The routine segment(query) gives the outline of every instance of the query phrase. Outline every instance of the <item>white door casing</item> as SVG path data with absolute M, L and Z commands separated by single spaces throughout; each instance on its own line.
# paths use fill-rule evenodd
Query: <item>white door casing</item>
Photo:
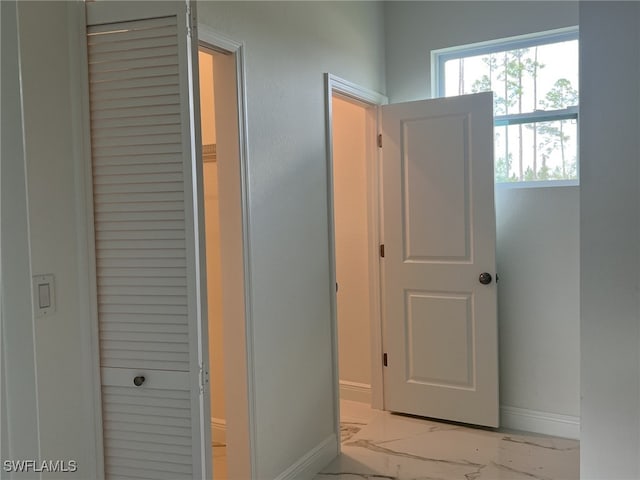
M 105 469 L 106 478 L 138 478 L 161 479 L 211 478 L 208 366 L 206 334 L 206 301 L 204 249 L 197 225 L 202 225 L 201 165 L 198 147 L 200 139 L 197 104 L 197 40 L 192 33 L 196 15 L 187 2 L 99 2 L 87 4 L 87 35 L 89 70 L 93 188 Z
M 384 350 L 388 359 L 384 372 L 384 401 L 386 410 L 494 427 L 499 424 L 497 330 L 497 292 L 495 269 L 495 222 L 493 172 L 493 138 L 492 93 L 472 95 L 382 106 L 383 223 Z M 480 284 L 479 277 L 485 271 L 493 277 L 489 284 Z

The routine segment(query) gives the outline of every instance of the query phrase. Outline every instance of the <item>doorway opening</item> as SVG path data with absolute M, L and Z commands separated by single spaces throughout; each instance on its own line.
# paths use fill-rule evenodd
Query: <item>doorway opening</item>
M 332 94 L 333 186 L 335 251 L 336 280 L 337 284 L 336 298 L 340 400 L 371 405 L 372 348 L 371 343 L 371 319 L 374 312 L 372 305 L 372 268 L 377 267 L 370 264 L 370 225 L 369 204 L 367 173 L 367 164 L 371 157 L 369 131 L 370 116 L 366 105 L 337 94 Z
M 220 222 L 217 155 L 214 75 L 215 61 L 215 53 L 201 48 L 199 54 L 200 108 L 202 143 L 204 211 L 205 223 L 208 332 L 211 426 L 213 476 L 214 480 L 223 480 L 227 478 L 226 452 L 226 422 L 224 388 L 224 375 L 222 289 L 220 234 L 221 222 Z
M 369 286 L 370 308 L 385 311 L 383 323 L 380 314 L 371 314 L 371 389 L 374 408 L 493 427 L 498 425 L 496 286 L 476 272 L 494 271 L 495 231 L 493 217 L 493 192 L 490 136 L 492 121 L 489 98 L 480 94 L 457 99 L 428 100 L 381 106 L 380 111 L 380 135 L 364 145 L 373 145 L 376 152 L 366 164 L 369 174 L 367 211 L 369 238 L 367 253 L 370 269 L 352 275 Z M 358 237 L 352 231 L 346 235 L 350 251 L 341 245 L 341 228 L 362 228 L 354 218 L 341 220 L 341 204 L 350 204 L 358 211 L 359 196 L 341 203 L 340 147 L 337 141 L 341 112 L 347 108 L 333 94 L 340 93 L 354 100 L 353 85 L 343 91 L 332 87 L 333 77 L 327 76 L 328 130 L 334 137 L 331 142 L 328 166 L 330 183 L 329 208 L 336 229 L 331 228 L 330 241 L 338 289 L 334 306 L 336 339 L 335 388 L 345 394 L 345 367 L 351 359 L 343 337 L 345 317 L 350 321 L 354 314 L 345 313 L 346 299 L 340 293 L 340 279 L 345 278 L 342 257 L 354 261 L 362 247 L 352 246 Z M 346 189 L 351 196 L 361 191 L 353 180 L 348 180 Z M 358 126 L 357 112 L 344 123 Z M 368 315 L 362 303 L 350 310 Z M 363 329 L 361 325 L 352 330 L 349 336 L 354 339 Z M 357 142 L 353 131 L 346 135 L 346 142 Z M 346 148 L 348 162 L 359 155 Z M 472 176 L 470 151 L 474 153 Z M 473 129 L 466 124 L 473 120 Z
M 244 106 L 244 67 L 242 46 L 201 26 L 198 51 L 202 145 L 202 194 L 203 214 L 199 221 L 200 241 L 206 253 L 207 303 L 208 320 L 203 327 L 203 349 L 208 348 L 210 425 L 202 425 L 211 435 L 210 459 L 213 467 L 213 480 L 224 480 L 228 478 L 252 478 L 254 458 L 251 447 L 253 434 L 251 391 L 251 373 L 247 368 L 251 351 L 246 341 L 251 329 L 246 308 L 249 293 L 245 281 L 248 277 L 246 211 L 245 207 L 246 121 Z
M 387 103 L 386 97 L 330 74 L 326 74 L 326 100 L 329 141 L 328 177 L 329 181 L 330 246 L 332 266 L 332 279 L 335 283 L 335 295 L 332 307 L 334 316 L 334 372 L 336 391 L 336 428 L 339 432 L 341 417 L 357 421 L 358 411 L 383 408 L 382 361 L 381 281 L 379 249 L 381 238 L 381 220 L 379 210 L 379 160 L 376 147 L 378 106 Z

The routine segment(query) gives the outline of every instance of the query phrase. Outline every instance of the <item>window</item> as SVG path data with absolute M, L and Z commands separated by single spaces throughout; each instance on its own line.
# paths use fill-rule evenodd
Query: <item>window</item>
M 440 50 L 432 52 L 432 64 L 434 96 L 453 96 L 488 91 L 494 91 L 495 179 L 497 183 L 552 181 L 559 184 L 576 184 L 578 179 L 578 104 L 579 94 L 578 71 L 578 28 L 571 28 L 551 32 Z

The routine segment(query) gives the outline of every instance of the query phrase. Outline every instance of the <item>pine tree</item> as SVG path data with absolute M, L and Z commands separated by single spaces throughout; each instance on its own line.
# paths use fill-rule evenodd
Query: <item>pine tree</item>
M 565 78 L 561 78 L 556 81 L 550 91 L 546 94 L 542 104 L 545 109 L 556 110 L 567 108 L 578 104 L 578 91 L 574 88 L 569 80 Z M 552 137 L 551 141 L 546 139 L 547 145 L 552 144 L 559 147 L 561 156 L 561 169 L 558 169 L 557 176 L 563 179 L 570 178 L 571 172 L 575 175 L 576 166 L 575 158 L 571 165 L 567 165 L 565 148 L 570 136 L 565 133 L 564 128 L 564 120 L 560 120 L 558 126 L 554 126 L 549 124 L 544 127 L 544 133 Z

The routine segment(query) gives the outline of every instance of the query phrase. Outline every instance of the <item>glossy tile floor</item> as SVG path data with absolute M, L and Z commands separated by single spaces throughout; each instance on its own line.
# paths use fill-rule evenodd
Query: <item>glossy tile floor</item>
M 573 480 L 579 478 L 579 441 L 517 432 L 497 432 L 403 416 L 373 410 L 355 402 L 342 401 L 342 455 L 329 465 L 315 480 L 339 479 L 344 480 L 370 479 L 375 480 L 410 480 L 496 480 L 500 479 L 519 480 Z
M 403 416 L 373 410 L 364 404 L 341 400 L 341 427 L 342 455 L 323 470 L 314 480 L 545 480 L 579 480 L 579 441 L 519 432 L 497 432 Z M 227 480 L 226 457 L 226 447 L 224 443 L 214 442 L 212 449 L 214 472 L 214 480 Z

